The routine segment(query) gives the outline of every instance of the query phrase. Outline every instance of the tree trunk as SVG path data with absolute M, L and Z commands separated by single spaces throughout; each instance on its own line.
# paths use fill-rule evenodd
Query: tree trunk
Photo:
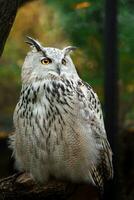
M 16 16 L 17 11 L 19 7 L 28 2 L 33 1 L 31 0 L 0 0 L 0 56 L 2 55 L 4 48 L 5 44 L 11 29 Z
M 37 200 L 35 199 L 42 200 L 90 200 L 99 200 L 98 196 L 97 189 L 94 187 L 90 185 L 86 185 L 74 184 L 71 183 L 54 181 L 52 180 L 49 182 L 44 186 L 37 185 L 27 174 L 23 173 L 15 174 L 11 176 L 4 179 L 0 180 L 0 199 L 9 200 Z

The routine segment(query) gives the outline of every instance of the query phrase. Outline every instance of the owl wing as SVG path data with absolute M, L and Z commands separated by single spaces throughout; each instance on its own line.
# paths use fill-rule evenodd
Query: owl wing
M 89 113 L 88 120 L 86 115 L 85 121 L 90 124 L 91 129 L 96 142 L 96 147 L 99 151 L 99 158 L 97 166 L 96 164 L 92 162 L 92 166 L 89 167 L 89 170 L 92 180 L 96 186 L 97 185 L 99 188 L 103 188 L 103 187 L 105 180 L 111 179 L 113 176 L 112 157 L 112 153 L 111 148 L 107 139 L 106 132 L 104 127 L 104 123 L 103 118 L 101 106 L 97 95 L 93 90 L 90 85 L 89 85 L 81 80 L 81 81 L 78 82 L 78 91 L 79 95 L 83 96 L 83 98 L 81 100 L 83 99 L 85 107 L 85 111 L 89 110 L 88 111 L 87 113 Z

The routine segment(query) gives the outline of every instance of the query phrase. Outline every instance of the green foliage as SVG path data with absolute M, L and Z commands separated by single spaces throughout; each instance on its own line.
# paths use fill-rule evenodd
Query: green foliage
M 124 67 L 123 68 L 122 76 L 124 74 L 126 79 L 126 81 L 129 77 L 129 81 L 131 79 L 130 77 L 134 76 L 134 66 L 133 68 L 134 62 L 133 56 L 134 54 L 134 39 L 133 35 L 134 31 L 134 25 L 133 20 L 134 22 L 134 16 L 132 12 L 130 12 L 130 9 L 124 9 L 123 4 L 120 8 L 119 21 L 119 31 L 120 49 L 119 47 L 120 59 L 121 63 Z M 126 73 L 130 73 L 129 76 L 126 76 Z M 125 69 L 125 74 L 124 72 Z
M 0 103 L 1 113 L 0 118 L 2 115 L 2 119 L 3 118 L 8 115 L 10 116 L 11 113 L 13 113 L 13 110 L 17 101 L 18 96 L 21 85 L 20 84 L 20 68 L 19 70 L 18 66 L 14 66 L 10 65 L 12 66 L 1 66 L 0 69 Z
M 121 101 L 120 99 L 121 103 L 125 106 L 123 106 L 126 111 L 126 119 L 134 119 L 134 104 L 132 103 L 134 100 L 134 35 L 133 37 L 134 31 L 134 25 L 133 20 L 134 22 L 134 17 L 133 13 L 134 5 L 133 1 L 121 0 L 120 3 L 118 21 L 119 25 L 118 29 L 119 33 L 119 62 L 120 70 L 119 70 L 121 86 L 121 91 L 122 91 L 120 95 Z
M 64 4 L 63 2 L 62 4 L 60 0 L 47 0 L 45 2 L 54 6 L 56 10 L 58 10 L 60 14 L 60 19 L 61 25 L 63 28 L 66 34 L 74 44 L 75 45 L 83 49 L 86 53 L 92 60 L 92 58 L 96 59 L 96 57 L 100 63 L 101 60 L 101 53 L 100 49 L 102 44 L 102 35 L 103 25 L 102 21 L 103 15 L 103 2 L 105 1 L 90 0 L 92 1 L 84 1 L 74 0 L 76 1 L 68 0 L 64 0 Z M 88 4 L 86 5 L 82 4 L 82 2 Z

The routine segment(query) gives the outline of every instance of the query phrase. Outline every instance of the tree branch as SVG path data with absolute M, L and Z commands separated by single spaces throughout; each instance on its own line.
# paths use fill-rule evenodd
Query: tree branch
M 0 56 L 2 55 L 4 48 L 5 44 L 11 29 L 15 19 L 18 8 L 26 3 L 30 2 L 31 1 L 33 0 L 0 0 Z
M 53 181 L 48 182 L 45 186 L 40 186 L 35 183 L 27 174 L 23 173 L 15 174 L 9 177 L 0 180 L 0 199 L 9 200 L 37 200 L 35 199 L 41 200 L 39 199 L 48 200 L 79 200 L 81 199 L 88 200 L 90 196 L 90 200 L 96 200 L 98 199 L 98 195 L 97 190 L 93 186 L 87 185 L 78 185 L 65 182 Z

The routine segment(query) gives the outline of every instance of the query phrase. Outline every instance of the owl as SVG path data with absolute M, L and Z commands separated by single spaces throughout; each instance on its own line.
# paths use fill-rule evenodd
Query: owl
M 16 167 L 21 171 L 24 171 L 30 174 L 34 180 L 41 184 L 44 184 L 52 177 L 59 180 L 66 180 L 75 183 L 83 183 L 92 184 L 102 189 L 105 181 L 113 177 L 112 158 L 112 153 L 106 134 L 100 102 L 97 95 L 89 84 L 80 79 L 72 60 L 70 54 L 76 47 L 70 46 L 61 49 L 49 47 L 44 47 L 36 40 L 28 36 L 27 42 L 33 48 L 27 55 L 24 62 L 21 75 L 22 81 L 22 87 L 19 100 L 15 109 L 13 119 L 15 130 L 15 134 L 10 139 L 10 143 L 16 163 Z

